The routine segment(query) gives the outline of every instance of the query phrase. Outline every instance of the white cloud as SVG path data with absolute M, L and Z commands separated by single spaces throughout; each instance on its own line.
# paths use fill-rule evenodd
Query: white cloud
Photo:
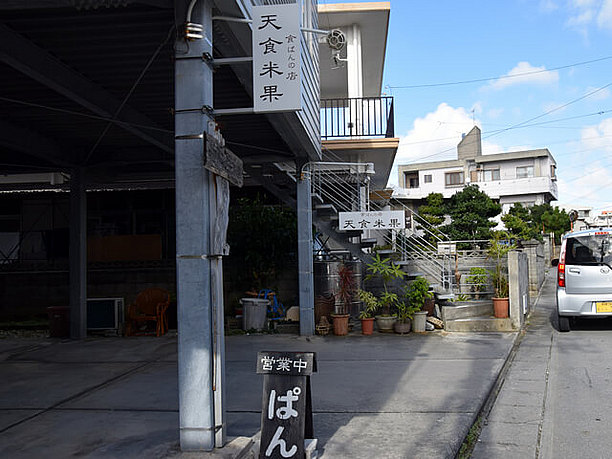
M 496 119 L 500 118 L 503 113 L 504 113 L 504 109 L 502 108 L 495 108 L 493 109 L 489 109 L 487 112 L 488 117 L 492 119 Z
M 592 9 L 588 9 L 568 18 L 568 25 L 573 27 L 580 28 L 587 25 L 592 22 L 594 17 L 595 13 Z
M 549 84 L 558 82 L 559 78 L 559 75 L 557 71 L 547 71 L 545 67 L 534 67 L 529 62 L 524 61 L 520 62 L 502 78 L 498 79 L 488 85 L 494 89 L 502 89 L 512 85 L 525 84 Z
M 546 113 L 550 113 L 554 112 L 558 114 L 559 113 L 563 112 L 566 108 L 566 104 L 564 104 L 556 102 L 548 102 L 543 104 L 543 111 Z
M 579 175 L 575 175 L 565 179 L 560 178 L 558 183 L 559 195 L 559 201 L 565 204 L 576 206 L 584 206 L 599 207 L 610 204 L 610 200 L 607 198 L 610 194 L 610 188 L 612 184 L 612 176 L 610 173 L 610 169 L 600 162 L 596 161 L 589 164 L 589 167 L 584 169 L 584 172 Z
M 474 120 L 471 112 L 462 107 L 455 108 L 443 103 L 438 106 L 436 110 L 427 114 L 423 117 L 415 119 L 412 129 L 404 136 L 400 136 L 400 142 L 394 165 L 389 180 L 389 184 L 394 185 L 398 184 L 397 169 L 397 164 L 404 164 L 457 159 L 456 145 L 461 141 L 462 134 L 468 133 L 473 127 L 475 123 L 480 124 L 478 120 Z M 497 153 L 503 151 L 502 147 L 483 140 L 483 153 Z M 480 106 L 476 103 L 474 107 L 475 112 L 480 112 Z
M 596 24 L 599 28 L 612 30 L 612 0 L 571 0 L 569 3 L 570 15 L 567 21 L 567 25 L 585 33 L 589 26 Z
M 607 118 L 595 126 L 590 126 L 583 129 L 581 135 L 582 144 L 587 149 L 597 149 L 607 153 L 612 153 L 612 118 Z
M 604 100 L 609 98 L 610 96 L 610 89 L 608 88 L 604 88 L 595 93 L 591 96 L 590 97 L 591 100 Z M 588 87 L 585 93 L 586 94 L 588 94 L 595 91 L 599 89 L 600 88 L 592 87 Z
M 589 205 L 593 207 L 600 207 L 604 205 L 610 205 L 610 190 L 612 186 L 612 169 L 609 164 L 612 151 L 612 118 L 608 118 L 595 125 L 582 129 L 579 149 L 570 160 L 559 164 L 560 179 L 558 184 L 560 201 L 577 206 L 583 205 Z
M 540 10 L 544 11 L 545 12 L 551 12 L 556 10 L 559 8 L 555 1 L 553 0 L 541 0 L 540 3 Z
M 604 0 L 598 15 L 597 18 L 597 23 L 600 28 L 604 29 L 608 29 L 612 30 L 612 0 Z

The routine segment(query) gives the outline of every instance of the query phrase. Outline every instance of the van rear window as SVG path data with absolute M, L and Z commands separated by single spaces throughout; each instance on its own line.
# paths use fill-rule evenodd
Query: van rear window
M 612 264 L 612 248 L 609 234 L 604 234 L 598 235 L 594 235 L 571 238 L 568 238 L 566 245 L 566 254 L 565 263 L 569 265 L 573 265 Z

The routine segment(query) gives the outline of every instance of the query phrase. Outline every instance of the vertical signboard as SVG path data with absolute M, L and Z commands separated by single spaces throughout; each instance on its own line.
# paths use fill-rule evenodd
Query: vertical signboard
M 301 12 L 299 3 L 292 4 L 266 5 L 253 6 L 253 99 L 255 112 L 273 112 L 301 110 L 301 85 L 300 44 L 301 40 L 300 25 L 300 18 Z

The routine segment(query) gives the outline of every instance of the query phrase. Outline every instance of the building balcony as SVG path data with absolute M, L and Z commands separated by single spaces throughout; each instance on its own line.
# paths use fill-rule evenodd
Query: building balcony
M 389 96 L 379 97 L 322 99 L 320 108 L 321 122 L 321 138 L 324 140 L 354 138 L 394 138 L 394 130 L 393 97 Z
M 558 196 L 558 189 L 556 181 L 547 176 L 535 177 L 508 179 L 503 180 L 475 182 L 479 187 L 483 191 L 490 197 L 494 199 L 498 199 L 504 196 L 508 196 L 532 194 L 550 194 L 553 200 L 556 200 Z
M 505 196 L 514 196 L 536 194 L 550 195 L 552 200 L 556 200 L 558 196 L 558 190 L 557 183 L 549 177 L 531 177 L 527 178 L 518 178 L 489 181 L 479 181 L 468 183 L 449 186 L 441 186 L 434 183 L 426 183 L 415 186 L 413 181 L 413 186 L 401 189 L 394 194 L 394 197 L 413 200 L 419 200 L 424 199 L 431 193 L 440 193 L 447 199 L 465 186 L 471 184 L 475 184 L 492 199 L 499 199 Z

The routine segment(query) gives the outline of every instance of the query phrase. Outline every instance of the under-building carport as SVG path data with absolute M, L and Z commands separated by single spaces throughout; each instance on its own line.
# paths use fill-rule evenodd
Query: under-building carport
M 253 4 L 287 4 L 283 1 L 203 0 L 5 0 L 0 3 L 0 106 L 0 172 L 4 177 L 3 190 L 37 189 L 43 185 L 27 182 L 31 174 L 61 174 L 63 183 L 45 183 L 44 188 L 70 191 L 70 281 L 71 337 L 86 337 L 87 261 L 86 237 L 87 191 L 94 190 L 176 188 L 176 256 L 179 314 L 179 379 L 181 444 L 184 449 L 209 449 L 223 444 L 223 331 L 214 328 L 215 314 L 223 315 L 221 286 L 222 233 L 229 194 L 228 180 L 204 167 L 204 150 L 231 156 L 230 150 L 245 164 L 258 164 L 264 168 L 275 162 L 291 162 L 298 166 L 320 158 L 318 64 L 316 36 L 302 32 L 302 111 L 266 114 L 252 114 L 251 63 L 240 58 L 251 56 L 251 19 Z M 300 271 L 311 277 L 310 186 L 297 179 L 298 227 L 307 229 L 300 236 Z M 301 23 L 313 28 L 317 26 L 316 2 L 303 1 Z M 313 293 L 308 286 L 300 286 L 301 301 Z M 192 25 L 187 39 L 186 22 Z M 303 321 L 310 330 L 314 325 Z

